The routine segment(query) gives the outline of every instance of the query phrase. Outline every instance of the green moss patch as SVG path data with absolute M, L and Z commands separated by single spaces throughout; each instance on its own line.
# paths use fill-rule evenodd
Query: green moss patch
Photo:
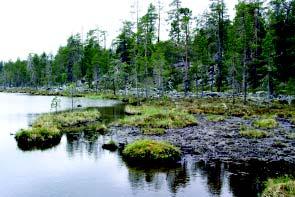
M 208 119 L 206 120 L 213 122 L 220 122 L 225 120 L 226 119 L 225 116 L 219 115 L 209 115 L 205 117 Z
M 266 187 L 264 191 L 263 192 L 262 197 L 294 197 L 295 195 L 295 179 L 292 179 L 288 177 L 284 177 L 280 178 L 274 179 L 269 179 L 266 183 L 265 185 Z
M 17 140 L 19 147 L 25 147 L 26 149 L 37 148 L 41 148 L 50 147 L 56 145 L 60 142 L 61 137 L 63 133 L 73 133 L 91 129 L 100 133 L 104 133 L 106 131 L 106 127 L 101 124 L 97 124 L 97 121 L 100 120 L 100 114 L 97 110 L 91 109 L 93 110 L 85 110 L 69 112 L 65 112 L 45 114 L 37 118 L 30 129 L 24 130 L 23 129 L 17 132 L 15 138 Z
M 256 120 L 253 122 L 253 126 L 258 127 L 256 128 L 270 129 L 278 127 L 278 122 L 273 118 L 264 118 Z
M 239 133 L 241 136 L 249 138 L 264 138 L 268 136 L 269 135 L 268 132 L 261 130 L 256 129 L 249 127 L 241 127 L 241 129 Z
M 138 140 L 126 146 L 123 151 L 123 156 L 128 162 L 137 163 L 153 163 L 158 162 L 163 163 L 172 162 L 176 162 L 181 159 L 180 158 L 181 154 L 180 150 L 176 147 L 166 142 L 150 140 L 144 139 L 146 140 Z
M 124 125 L 140 127 L 143 134 L 152 135 L 161 135 L 165 133 L 165 129 L 176 128 L 182 128 L 187 126 L 196 125 L 197 123 L 196 118 L 192 115 L 184 111 L 178 109 L 174 107 L 168 107 L 148 105 L 142 105 L 144 106 L 134 107 L 140 114 L 140 115 L 129 116 L 119 121 L 119 124 Z
M 60 142 L 62 134 L 61 133 L 56 127 L 51 127 L 45 128 L 41 127 L 43 128 L 33 128 L 25 130 L 26 129 L 21 129 L 20 131 L 16 133 L 15 139 L 17 140 L 18 144 L 18 145 L 21 149 L 26 150 L 37 148 L 43 149 L 51 147 L 58 144 Z
M 98 110 L 91 109 L 93 110 L 82 110 L 76 111 L 70 112 L 72 111 L 66 112 L 54 113 L 46 114 L 42 115 L 38 118 L 36 120 L 33 124 L 33 127 L 46 127 L 55 126 L 61 129 L 64 128 L 68 127 L 72 127 L 82 125 L 84 125 L 88 123 L 95 122 L 99 120 L 101 116 L 100 112 L 98 112 Z

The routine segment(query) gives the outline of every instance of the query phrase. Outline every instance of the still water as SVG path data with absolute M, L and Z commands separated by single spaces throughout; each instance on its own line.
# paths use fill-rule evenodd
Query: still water
M 209 163 L 195 162 L 189 159 L 181 165 L 174 167 L 153 169 L 128 167 L 117 152 L 110 152 L 101 148 L 102 143 L 107 142 L 109 138 L 95 134 L 82 134 L 73 136 L 69 135 L 63 137 L 60 144 L 53 148 L 45 150 L 23 151 L 18 148 L 14 138 L 11 134 L 22 128 L 26 128 L 38 114 L 49 112 L 51 102 L 53 97 L 47 96 L 32 96 L 21 94 L 10 94 L 0 93 L 0 197 L 53 197 L 57 196 L 84 197 L 100 196 L 105 197 L 127 197 L 131 196 L 154 197 L 168 197 L 173 196 L 185 197 L 229 196 L 246 197 L 258 196 L 267 177 L 277 176 L 277 174 L 291 174 L 295 171 L 291 165 L 259 163 L 255 162 L 244 164 L 213 162 Z M 125 107 L 113 100 L 93 100 L 77 98 L 74 102 L 75 106 L 80 105 L 84 107 L 98 107 L 107 122 L 122 116 Z M 61 106 L 63 110 L 71 108 L 71 98 L 61 98 Z

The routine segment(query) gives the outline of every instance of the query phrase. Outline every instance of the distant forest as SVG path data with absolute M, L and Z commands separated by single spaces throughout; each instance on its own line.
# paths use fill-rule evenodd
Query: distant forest
M 86 85 L 90 88 L 97 88 L 101 90 L 118 90 L 136 88 L 143 90 L 148 94 L 149 89 L 158 90 L 162 92 L 177 90 L 185 93 L 206 91 L 240 93 L 245 95 L 249 92 L 266 91 L 269 96 L 280 94 L 295 94 L 295 0 L 272 0 L 266 5 L 263 0 L 239 0 L 235 8 L 236 13 L 232 20 L 229 17 L 227 7 L 223 0 L 211 0 L 209 11 L 197 17 L 193 16 L 191 8 L 183 7 L 181 0 L 172 0 L 169 6 L 168 19 L 165 21 L 161 0 L 156 5 L 151 4 L 147 7 L 145 15 L 139 17 L 134 21 L 124 21 L 119 33 L 110 48 L 106 48 L 106 32 L 100 29 L 95 29 L 88 32 L 84 40 L 79 33 L 68 38 L 66 46 L 61 46 L 55 55 L 47 54 L 29 54 L 27 60 L 0 62 L 0 83 L 2 87 L 46 87 L 59 86 L 67 84 Z M 169 39 L 163 40 L 160 34 L 164 21 L 169 26 Z

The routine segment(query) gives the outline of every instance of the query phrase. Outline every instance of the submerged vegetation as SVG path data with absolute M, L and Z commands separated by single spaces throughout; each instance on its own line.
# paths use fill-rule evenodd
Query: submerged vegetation
M 280 177 L 282 178 L 270 179 L 266 182 L 266 187 L 262 195 L 262 197 L 294 197 L 295 195 L 295 179 L 288 177 Z
M 179 149 L 172 145 L 166 142 L 150 140 L 145 139 L 143 140 L 138 140 L 126 146 L 123 151 L 123 156 L 128 162 L 135 163 L 159 163 L 176 162 L 180 159 L 181 153 Z

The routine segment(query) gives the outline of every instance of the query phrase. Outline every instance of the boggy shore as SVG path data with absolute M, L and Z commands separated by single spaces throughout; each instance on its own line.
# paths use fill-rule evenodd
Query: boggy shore
M 150 139 L 167 141 L 181 149 L 183 157 L 192 156 L 197 159 L 206 161 L 211 160 L 232 161 L 247 161 L 251 160 L 268 161 L 283 161 L 295 164 L 295 140 L 289 136 L 295 132 L 294 127 L 292 124 L 284 119 L 277 119 L 278 127 L 271 130 L 269 136 L 257 139 L 247 137 L 240 135 L 240 127 L 243 125 L 251 125 L 252 120 L 248 120 L 240 117 L 229 117 L 222 121 L 214 122 L 208 121 L 204 115 L 196 115 L 196 119 L 198 120 L 198 125 L 175 129 L 167 129 L 165 133 L 161 135 L 144 135 L 138 127 L 130 126 L 114 126 L 110 127 L 108 135 L 112 136 L 118 143 L 122 145 L 130 143 L 137 139 L 149 138 Z

